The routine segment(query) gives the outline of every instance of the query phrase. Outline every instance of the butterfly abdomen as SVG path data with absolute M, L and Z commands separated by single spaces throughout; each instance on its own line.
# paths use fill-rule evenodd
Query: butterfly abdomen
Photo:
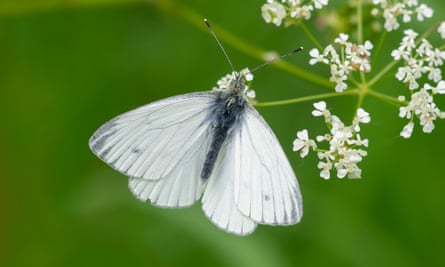
M 201 173 L 201 179 L 206 180 L 210 177 L 219 153 L 223 144 L 231 132 L 233 128 L 236 128 L 245 109 L 246 101 L 243 96 L 235 92 L 217 92 L 218 95 L 213 106 L 213 109 L 211 113 L 212 125 L 211 123 L 212 139 L 209 149 L 206 155 L 205 161 Z

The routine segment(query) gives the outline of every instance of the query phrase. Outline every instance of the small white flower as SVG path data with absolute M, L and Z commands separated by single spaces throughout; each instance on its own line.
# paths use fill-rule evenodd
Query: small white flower
M 315 110 L 312 111 L 312 115 L 315 117 L 323 116 L 326 118 L 324 119 L 330 118 L 331 115 L 328 109 L 325 101 L 320 101 L 313 104 Z
M 337 163 L 334 165 L 337 170 L 337 177 L 341 179 L 345 177 L 348 173 L 348 171 L 345 166 L 339 163 Z
M 324 135 L 320 135 L 316 136 L 316 141 L 319 142 L 326 141 L 330 141 L 332 138 L 331 134 L 328 133 Z
M 328 0 L 314 0 L 314 6 L 316 9 L 320 9 L 324 6 L 327 6 L 328 4 Z
M 407 23 L 411 21 L 411 16 L 413 13 L 413 11 L 409 10 L 401 10 L 400 12 L 402 15 L 402 21 L 405 23 Z
M 313 6 L 304 5 L 306 6 L 297 7 L 293 8 L 290 13 L 290 16 L 293 18 L 303 18 L 307 20 L 311 18 L 311 13 L 313 10 Z
M 432 45 L 425 39 L 423 39 L 422 38 L 421 43 L 416 50 L 419 56 L 423 56 L 429 53 L 430 53 L 430 51 L 434 49 Z
M 409 7 L 417 6 L 418 5 L 418 1 L 416 0 L 404 0 L 404 3 Z
M 410 55 L 409 54 L 409 53 L 399 48 L 397 49 L 396 49 L 391 52 L 391 56 L 396 60 L 400 60 L 401 58 L 405 58 Z
M 359 135 L 357 132 L 356 137 L 356 139 L 352 139 L 347 141 L 349 143 L 347 144 L 354 145 L 368 147 L 369 143 L 369 140 L 367 139 L 361 139 L 360 133 Z
M 332 168 L 332 163 L 330 162 L 324 162 L 320 161 L 317 165 L 318 168 L 321 169 L 320 176 L 321 177 L 326 180 L 330 178 L 330 171 Z
M 439 81 L 436 87 L 432 89 L 433 94 L 445 94 L 445 82 L 444 80 L 440 80 L 442 81 Z M 426 83 L 425 86 L 426 88 Z
M 420 120 L 420 124 L 424 127 L 422 129 L 424 133 L 430 133 L 434 130 L 435 126 L 433 121 L 434 121 L 436 116 L 433 114 L 427 113 L 425 113 L 421 115 L 419 119 Z
M 335 88 L 334 88 L 336 92 L 340 93 L 347 89 L 347 84 L 344 82 L 342 81 L 346 80 L 346 76 L 345 76 L 338 77 L 341 79 L 330 79 L 336 83 L 336 84 Z
M 371 119 L 369 113 L 364 110 L 363 108 L 359 108 L 357 111 L 357 116 L 358 122 L 363 123 L 369 123 Z
M 361 178 L 361 174 L 362 170 L 356 166 L 354 167 L 357 167 L 351 170 L 349 170 L 348 178 L 354 179 Z
M 428 18 L 432 17 L 433 13 L 433 10 L 424 4 L 421 4 L 417 9 L 416 7 L 417 16 L 417 20 L 419 21 L 423 21 L 424 17 Z
M 445 51 L 441 51 L 440 49 L 436 48 L 434 49 L 430 49 L 426 51 L 426 60 L 431 64 L 433 64 L 433 66 L 439 66 L 443 65 L 443 61 L 445 58 Z
M 358 54 L 362 56 L 370 56 L 370 51 L 373 47 L 373 43 L 368 40 L 366 40 L 364 44 L 358 46 Z
M 404 49 L 412 50 L 414 47 L 415 49 L 415 41 L 418 35 L 418 33 L 411 29 L 408 29 L 404 31 L 405 36 L 402 38 L 402 42 L 401 47 L 406 48 Z
M 300 151 L 300 156 L 303 158 L 307 156 L 310 148 L 315 149 L 316 145 L 314 141 L 310 139 L 309 140 L 308 132 L 305 128 L 304 130 L 298 131 L 297 134 L 297 138 L 294 140 L 293 145 L 293 151 Z
M 336 50 L 335 49 L 332 45 L 327 45 L 323 52 L 323 54 L 326 56 L 330 56 L 331 58 L 331 62 L 338 62 L 339 60 L 339 55 L 338 55 Z
M 319 62 L 321 62 L 325 64 L 328 64 L 329 61 L 328 60 L 325 56 L 325 55 L 320 53 L 320 51 L 316 48 L 314 48 L 310 50 L 309 55 L 312 57 L 309 62 L 310 65 L 313 65 Z
M 411 114 L 410 110 L 406 107 L 400 107 L 399 110 L 399 116 L 400 118 L 404 118 L 406 117 L 407 119 L 411 119 Z
M 344 33 L 340 33 L 338 37 L 334 39 L 334 42 L 339 44 L 342 45 L 346 45 L 347 42 L 349 38 L 349 35 Z
M 369 123 L 371 120 L 370 114 L 363 109 L 364 108 L 359 108 L 357 111 L 356 115 L 353 120 L 353 128 L 355 132 L 359 132 L 360 131 L 360 127 L 359 124 L 362 123 Z
M 268 3 L 264 4 L 262 7 L 262 16 L 264 20 L 268 23 L 272 23 L 276 25 L 276 26 L 280 26 L 282 22 L 286 15 L 286 11 L 283 5 L 277 2 L 272 1 L 268 1 Z
M 435 68 L 430 66 L 426 66 L 428 67 L 425 67 L 425 70 L 428 74 L 428 79 L 435 82 L 439 82 L 442 78 L 442 73 L 440 68 Z

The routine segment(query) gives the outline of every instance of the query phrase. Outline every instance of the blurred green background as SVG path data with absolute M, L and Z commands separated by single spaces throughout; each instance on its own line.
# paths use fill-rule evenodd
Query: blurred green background
M 304 198 L 305 214 L 301 223 L 291 227 L 260 226 L 250 237 L 236 237 L 220 231 L 205 218 L 199 204 L 187 209 L 161 209 L 138 201 L 127 189 L 127 179 L 104 164 L 89 151 L 88 138 L 99 126 L 112 117 L 148 102 L 173 95 L 210 89 L 218 79 L 231 70 L 201 20 L 207 16 L 223 40 L 230 33 L 263 50 L 275 50 L 283 53 L 301 45 L 307 50 L 287 59 L 289 63 L 328 77 L 325 66 L 309 66 L 307 53 L 313 46 L 299 27 L 279 28 L 263 22 L 260 9 L 265 0 L 179 1 L 68 0 L 64 1 L 2 0 L 0 6 L 0 173 L 0 266 L 369 266 L 445 266 L 445 176 L 443 171 L 445 122 L 439 121 L 432 135 L 422 134 L 418 126 L 411 140 L 403 140 L 398 133 L 406 122 L 398 118 L 398 108 L 371 98 L 365 98 L 364 108 L 371 113 L 372 123 L 362 127 L 362 136 L 370 139 L 369 155 L 362 164 L 363 178 L 358 180 L 321 179 L 318 174 L 316 156 L 302 159 L 290 149 L 296 130 L 308 128 L 313 136 L 324 133 L 323 121 L 310 116 L 312 102 L 259 109 L 279 137 L 298 176 Z M 254 86 L 259 100 L 270 101 L 327 92 L 327 90 L 272 66 L 256 72 Z M 255 67 L 263 61 L 249 55 L 259 52 L 250 47 L 247 53 L 224 41 L 235 67 Z M 327 100 L 333 112 L 349 122 L 358 99 L 352 97 L 339 97 Z M 445 1 L 424 1 L 436 10 L 434 18 L 424 23 L 409 24 L 421 33 L 436 22 L 444 19 Z M 388 77 L 377 90 L 395 96 L 405 92 L 401 84 Z M 381 66 L 388 60 L 388 54 L 398 43 L 402 33 L 390 34 L 382 49 Z M 312 21 L 306 24 L 325 46 L 336 32 L 314 27 Z M 439 47 L 442 43 L 435 34 L 431 40 Z M 376 42 L 376 36 L 364 36 Z M 346 1 L 336 1 L 340 7 Z

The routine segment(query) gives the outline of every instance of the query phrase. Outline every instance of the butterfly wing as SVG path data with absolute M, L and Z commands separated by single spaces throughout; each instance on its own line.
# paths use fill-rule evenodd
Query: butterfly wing
M 166 176 L 161 179 L 155 180 L 149 180 L 141 178 L 131 177 L 129 180 L 129 188 L 136 197 L 143 201 L 150 199 L 152 204 L 162 207 L 182 207 L 189 206 L 196 202 L 200 197 L 203 189 L 204 182 L 200 177 L 202 166 L 206 156 L 207 150 L 209 146 L 210 138 L 203 137 L 200 139 L 203 143 L 197 144 L 198 148 L 191 154 L 187 154 L 187 158 L 182 159 L 182 164 L 175 168 Z
M 204 92 L 181 95 L 169 98 L 146 105 L 121 115 L 107 122 L 94 133 L 89 142 L 91 150 L 107 164 L 124 174 L 131 177 L 129 183 L 130 188 L 135 195 L 142 200 L 151 199 L 156 205 L 177 207 L 190 205 L 198 199 L 202 190 L 202 185 L 200 179 L 200 172 L 211 135 L 209 128 L 211 121 L 209 117 L 209 110 L 216 96 L 211 92 Z M 176 194 L 181 188 L 185 190 L 180 194 Z
M 260 224 L 283 225 L 295 224 L 300 221 L 302 214 L 302 200 L 298 182 L 290 164 L 278 140 L 270 128 L 261 116 L 252 106 L 248 105 L 245 111 L 241 126 L 238 131 L 235 131 L 233 136 L 235 165 L 234 186 L 234 199 L 238 209 L 245 215 Z
M 202 200 L 203 210 L 207 217 L 218 227 L 228 232 L 240 235 L 246 235 L 252 233 L 255 229 L 257 225 L 254 221 L 239 211 L 235 203 L 234 190 L 234 180 L 236 164 L 233 156 L 236 149 L 233 142 L 227 142 L 221 149 L 211 175 L 205 189 Z

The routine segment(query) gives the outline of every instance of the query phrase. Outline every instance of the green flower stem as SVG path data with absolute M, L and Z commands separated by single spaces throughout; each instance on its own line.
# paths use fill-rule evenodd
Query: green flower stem
M 383 45 L 386 39 L 387 33 L 387 32 L 388 31 L 384 30 L 380 38 L 379 42 L 377 46 L 376 51 L 373 55 L 373 60 L 374 65 L 377 61 L 378 57 L 379 56 Z
M 323 47 L 318 41 L 315 37 L 309 30 L 301 20 L 299 24 L 299 25 L 306 35 L 317 48 L 321 51 L 323 51 L 324 48 Z
M 275 101 L 267 102 L 259 102 L 254 105 L 257 107 L 266 107 L 284 105 L 297 103 L 310 101 L 341 96 L 348 95 L 357 95 L 361 92 L 360 91 L 359 89 L 351 89 L 353 90 L 348 90 L 342 93 L 335 92 L 331 93 L 320 94 L 302 97 L 295 98 L 291 99 Z
M 358 0 L 357 3 L 357 39 L 359 44 L 362 44 L 363 42 L 363 16 L 362 7 L 363 5 L 362 0 Z
M 363 84 L 366 84 L 366 77 L 364 72 L 362 71 L 359 72 L 360 75 L 360 79 Z
M 389 72 L 399 61 L 392 61 L 387 65 L 376 75 L 368 82 L 368 86 L 370 87 L 380 80 L 383 76 Z
M 351 75 L 347 78 L 349 78 L 349 81 L 357 87 L 360 87 L 360 83 L 355 79 L 353 75 Z
M 436 31 L 439 26 L 441 22 L 437 22 L 432 26 L 417 39 L 416 44 L 417 45 L 421 43 L 422 39 L 425 39 L 429 37 L 432 33 Z
M 400 101 L 396 98 L 382 93 L 377 92 L 373 90 L 367 90 L 365 94 L 373 96 L 379 99 L 392 105 L 400 106 L 408 104 L 404 101 Z

